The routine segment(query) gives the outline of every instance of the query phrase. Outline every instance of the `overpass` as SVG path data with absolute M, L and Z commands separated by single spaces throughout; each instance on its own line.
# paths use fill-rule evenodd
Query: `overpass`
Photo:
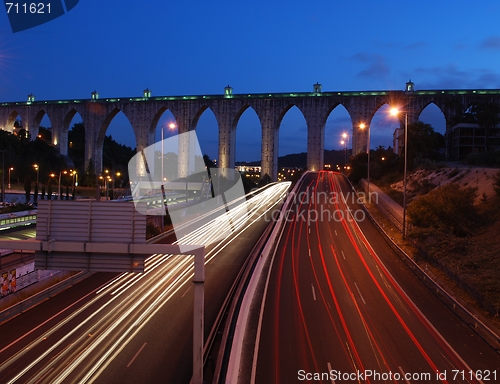
M 218 151 L 219 167 L 224 168 L 235 168 L 235 129 L 242 114 L 249 108 L 254 109 L 260 121 L 262 140 L 261 155 L 262 175 L 269 174 L 273 180 L 277 178 L 278 134 L 281 121 L 289 109 L 295 106 L 303 113 L 307 126 L 307 165 L 309 170 L 321 170 L 325 164 L 323 158 L 325 126 L 329 114 L 339 105 L 344 106 L 351 118 L 353 130 L 352 147 L 354 153 L 366 151 L 368 128 L 376 111 L 385 104 L 398 106 L 408 113 L 408 123 L 416 122 L 420 114 L 429 104 L 434 103 L 443 113 L 446 123 L 446 132 L 450 132 L 454 118 L 461 115 L 470 104 L 486 102 L 500 104 L 500 90 L 414 90 L 414 83 L 408 81 L 404 90 L 332 92 L 323 92 L 320 84 L 314 84 L 312 92 L 257 94 L 233 94 L 232 88 L 227 86 L 221 95 L 175 96 L 152 97 L 149 89 L 144 90 L 142 97 L 107 98 L 101 99 L 96 91 L 92 92 L 91 99 L 38 101 L 30 94 L 26 102 L 0 102 L 0 129 L 12 131 L 18 114 L 23 121 L 23 128 L 30 132 L 32 137 L 37 137 L 41 119 L 48 114 L 52 125 L 52 144 L 65 156 L 68 150 L 68 133 L 72 119 L 78 113 L 82 116 L 86 138 L 85 162 L 93 159 L 98 174 L 102 171 L 102 150 L 106 130 L 116 114 L 122 111 L 131 123 L 134 132 L 138 151 L 154 143 L 155 132 L 160 116 L 169 109 L 176 120 L 179 134 L 196 129 L 199 118 L 206 109 L 210 109 L 215 116 L 218 124 L 219 147 Z M 180 147 L 179 154 L 189 149 Z M 365 129 L 359 127 L 364 123 Z

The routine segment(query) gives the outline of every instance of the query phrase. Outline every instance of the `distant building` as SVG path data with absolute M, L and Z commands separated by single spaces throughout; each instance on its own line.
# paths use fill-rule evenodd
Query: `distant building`
M 393 134 L 393 149 L 394 153 L 400 156 L 403 154 L 404 144 L 404 129 L 400 128 L 396 128 Z
M 451 143 L 450 148 L 451 154 L 451 160 L 458 161 L 465 159 L 470 153 L 480 153 L 489 150 L 500 150 L 500 125 L 495 128 L 489 130 L 488 138 L 488 142 L 486 142 L 486 133 L 484 128 L 480 128 L 478 124 L 474 123 L 460 123 L 452 127 L 450 134 Z

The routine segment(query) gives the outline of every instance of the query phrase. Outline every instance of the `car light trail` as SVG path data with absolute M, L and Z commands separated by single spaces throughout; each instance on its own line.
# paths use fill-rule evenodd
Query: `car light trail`
M 59 383 L 65 380 L 86 382 L 95 380 L 99 375 L 142 328 L 192 277 L 192 260 L 184 256 L 157 254 L 146 259 L 144 274 L 123 273 L 96 290 L 93 298 L 60 321 L 28 345 L 17 352 L 0 366 L 0 374 L 10 368 L 17 369 L 8 380 L 8 384 L 18 381 L 28 382 L 47 381 Z M 214 233 L 224 231 L 232 235 L 213 245 L 205 256 L 205 265 L 214 259 L 216 255 L 238 236 L 282 201 L 291 183 L 279 183 L 268 187 L 241 205 L 216 218 L 179 240 L 176 244 L 208 244 L 215 238 Z M 20 368 L 16 368 L 25 354 L 40 346 L 43 341 L 44 348 L 39 355 Z M 52 336 L 79 316 L 87 316 L 61 337 Z

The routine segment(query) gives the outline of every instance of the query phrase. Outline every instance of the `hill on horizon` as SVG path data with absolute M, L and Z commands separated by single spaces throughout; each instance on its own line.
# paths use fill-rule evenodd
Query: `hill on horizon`
M 278 167 L 288 167 L 305 168 L 307 165 L 307 152 L 302 152 L 300 153 L 290 154 L 278 157 Z M 324 163 L 329 164 L 333 167 L 338 164 L 339 165 L 343 165 L 345 160 L 345 155 L 344 150 L 324 150 Z M 240 161 L 241 162 L 236 162 L 236 165 L 247 165 L 260 166 L 261 161 L 244 162 Z

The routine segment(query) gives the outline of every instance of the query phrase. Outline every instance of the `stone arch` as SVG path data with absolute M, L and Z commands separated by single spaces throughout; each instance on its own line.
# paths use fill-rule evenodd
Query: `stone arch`
M 159 108 L 152 118 L 150 127 L 149 128 L 149 133 L 150 139 L 147 145 L 151 145 L 157 142 L 156 135 L 161 120 L 166 112 L 167 112 L 172 115 L 172 117 L 174 120 L 176 125 L 177 125 L 177 121 L 176 117 L 171 109 L 166 106 L 162 106 L 164 107 Z
M 210 109 L 208 105 L 204 104 L 205 105 L 201 105 L 194 114 L 194 115 L 190 123 L 189 130 L 196 130 L 200 117 L 204 114 L 207 109 Z M 212 111 L 211 111 L 212 113 L 214 112 Z
M 357 111 L 354 111 L 350 108 L 347 109 L 352 119 L 353 128 L 352 143 L 352 156 L 362 152 L 367 152 L 371 145 L 370 141 L 372 132 L 372 125 L 379 120 L 374 120 L 375 115 L 385 106 L 399 105 L 397 101 L 386 98 L 377 98 L 372 100 L 372 102 L 365 105 Z
M 202 153 L 207 155 L 212 159 L 219 156 L 219 146 L 220 124 L 214 111 L 208 105 L 202 105 L 195 114 L 192 120 L 190 130 L 196 130 L 197 135 Z M 201 129 L 200 125 L 201 121 L 206 128 Z M 214 129 L 216 134 L 214 136 Z M 215 136 L 215 141 L 213 138 Z
M 420 121 L 428 122 L 432 125 L 436 132 L 442 133 L 444 135 L 446 131 L 446 127 L 448 123 L 448 119 L 447 119 L 445 114 L 441 108 L 433 101 L 429 101 L 420 111 L 416 111 L 417 120 L 422 120 Z M 432 120 L 436 120 L 440 118 L 444 123 L 438 126 L 439 122 L 435 121 L 433 126 Z M 435 116 L 430 116 L 429 112 L 433 112 Z M 424 115 L 425 121 L 421 116 Z
M 71 128 L 71 124 L 77 113 L 81 117 L 82 123 L 84 122 L 82 114 L 74 108 L 71 108 L 63 117 L 62 125 L 58 140 L 53 142 L 54 145 L 59 147 L 59 151 L 61 155 L 68 155 L 68 147 L 69 143 L 68 138 L 68 134 Z M 54 139 L 58 139 L 55 136 Z
M 260 117 L 252 106 L 248 104 L 245 104 L 241 106 L 236 113 L 233 120 L 232 119 L 231 129 L 234 130 L 236 129 L 238 124 L 241 117 L 248 109 L 252 109 L 255 113 L 260 123 Z
M 256 117 L 258 123 L 259 129 L 262 130 L 262 125 L 260 117 L 252 106 L 248 104 L 245 104 L 240 107 L 232 120 L 231 125 L 231 131 L 234 137 L 234 153 L 233 166 L 236 159 L 237 153 L 238 131 L 239 129 L 240 133 L 240 138 L 242 134 L 245 138 L 245 133 L 249 134 L 250 126 L 250 122 L 245 120 L 255 119 Z M 252 133 L 251 137 L 256 137 L 258 142 L 256 150 L 258 154 L 259 159 L 253 159 L 247 158 L 246 162 L 247 161 L 261 160 L 262 134 L 256 135 Z M 241 155 L 240 159 L 243 157 Z
M 300 112 L 305 121 L 306 118 L 305 115 L 302 109 L 301 110 L 301 106 L 296 103 L 288 103 L 280 112 L 276 120 L 276 129 L 279 130 L 282 121 L 285 115 L 294 107 L 296 107 Z
M 329 164 L 330 168 L 324 168 L 330 170 L 338 170 L 337 166 L 342 168 L 349 163 L 353 142 L 353 119 L 349 112 L 341 102 L 337 102 L 328 109 L 322 126 L 324 127 L 324 159 L 325 167 Z M 344 155 L 343 157 L 334 152 L 327 152 L 327 150 L 332 151 L 340 150 L 339 148 L 344 150 Z M 347 134 L 345 138 L 341 137 L 343 133 Z M 339 143 L 344 139 L 344 144 Z
M 8 116 L 5 125 L 5 130 L 6 130 L 12 133 L 15 133 L 13 127 L 14 129 L 14 124 L 18 116 L 22 118 L 20 114 L 17 110 L 13 109 Z M 10 127 L 10 131 L 9 129 Z
M 37 137 L 39 133 L 39 129 L 41 122 L 44 117 L 46 115 L 51 122 L 51 128 L 52 126 L 52 121 L 50 117 L 47 112 L 43 109 L 40 109 L 35 115 L 33 119 L 33 124 L 29 128 L 29 132 L 31 136 L 32 140 L 33 140 Z
M 94 152 L 95 156 L 95 165 L 96 173 L 101 173 L 103 169 L 103 149 L 105 136 L 111 122 L 118 114 L 122 113 L 132 127 L 134 131 L 134 140 L 136 140 L 136 147 L 137 145 L 137 139 L 135 131 L 130 119 L 120 108 L 115 106 L 106 116 L 102 122 L 96 134 L 95 139 L 95 148 Z

